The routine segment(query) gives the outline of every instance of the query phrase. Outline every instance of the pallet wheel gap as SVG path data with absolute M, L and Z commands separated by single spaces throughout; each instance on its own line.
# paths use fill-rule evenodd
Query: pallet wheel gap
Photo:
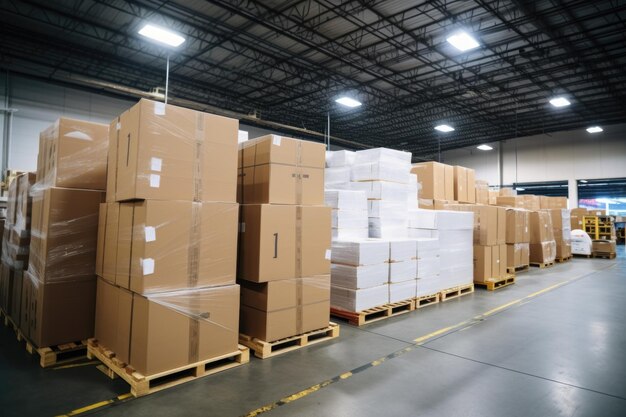
M 391 303 L 357 312 L 351 312 L 331 307 L 331 315 L 348 320 L 349 323 L 353 325 L 359 326 L 410 312 L 411 311 L 415 310 L 415 298 L 398 302 Z
M 415 299 L 415 308 L 418 309 L 437 304 L 441 301 L 441 297 L 439 292 L 434 294 L 417 297 Z

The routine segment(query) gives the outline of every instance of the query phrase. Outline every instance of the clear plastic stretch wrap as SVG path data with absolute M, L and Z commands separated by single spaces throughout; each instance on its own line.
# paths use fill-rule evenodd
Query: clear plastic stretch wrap
M 337 264 L 331 264 L 331 279 L 332 285 L 352 289 L 360 289 L 369 288 L 382 285 L 388 282 L 389 266 L 386 262 L 377 264 L 362 266 L 356 266 Z
M 348 167 L 354 164 L 356 152 L 352 151 L 343 150 L 339 151 L 326 151 L 326 168 L 343 167 Z
M 409 182 L 410 171 L 411 167 L 410 162 L 399 162 L 387 163 L 379 160 L 378 162 L 356 163 L 352 166 L 351 177 L 351 181 L 386 181 L 404 184 L 408 184 Z
M 107 157 L 109 141 L 109 126 L 102 124 L 66 118 L 60 118 L 55 123 L 40 134 L 38 159 L 37 164 L 37 182 L 33 188 L 40 189 L 48 187 L 60 187 L 78 189 L 105 190 L 106 186 L 107 162 Z
M 332 243 L 331 262 L 334 264 L 340 264 L 356 266 L 373 265 L 385 263 L 389 261 L 389 241 L 374 239 L 362 239 L 364 240 L 346 241 L 336 241 Z
M 332 227 L 335 229 L 368 229 L 368 221 L 367 212 L 363 211 L 337 210 L 332 210 L 331 214 L 332 218 Z
M 530 262 L 537 263 L 550 263 L 555 261 L 556 255 L 556 243 L 554 240 L 544 241 L 540 243 L 530 243 Z
M 151 375 L 208 359 L 237 352 L 239 325 L 239 300 L 240 290 L 238 285 L 230 285 L 159 293 L 146 296 L 139 295 L 99 279 L 96 306 L 95 336 L 99 343 L 116 354 L 117 358 L 133 367 L 136 371 L 144 375 Z
M 99 229 L 105 233 L 98 239 L 103 248 L 97 250 L 101 259 L 96 263 L 102 266 L 102 276 L 109 281 L 139 294 L 148 294 L 190 288 L 235 284 L 238 225 L 238 203 L 144 200 L 132 202 L 107 203 L 105 218 Z
M 348 165 L 345 167 L 335 167 L 325 168 L 324 173 L 324 187 L 327 189 L 350 189 L 351 169 Z
M 402 202 L 409 198 L 408 189 L 406 184 L 392 182 L 378 181 L 365 181 L 363 182 L 352 182 L 350 185 L 353 190 L 364 191 L 368 200 L 381 200 Z
M 379 162 L 392 165 L 400 163 L 402 164 L 411 163 L 412 155 L 410 152 L 401 151 L 387 148 L 376 148 L 372 149 L 362 150 L 356 152 L 355 160 L 355 164 Z
M 529 265 L 530 256 L 530 252 L 529 243 L 516 243 L 514 244 L 507 244 L 507 266 L 510 267 L 515 268 Z
M 5 222 L 4 226 L 2 242 L 2 262 L 14 269 L 26 269 L 28 265 L 28 260 L 30 249 L 32 199 L 29 193 L 35 179 L 35 173 L 23 173 L 16 176 L 9 187 L 9 191 L 7 205 L 7 212 L 8 216 Z
M 389 284 L 389 302 L 392 303 L 406 300 L 410 300 L 416 296 L 417 286 L 417 280 L 415 279 L 406 281 Z
M 389 303 L 389 284 L 385 284 L 379 286 L 357 290 L 334 286 L 331 286 L 331 307 L 346 311 L 357 312 Z
M 429 229 L 434 230 L 438 229 L 437 216 L 438 211 L 434 210 L 420 209 L 413 209 L 409 210 L 408 217 L 408 227 L 414 229 Z
M 366 218 L 367 216 L 368 204 L 365 192 L 352 190 L 341 190 L 325 189 L 325 205 L 337 210 L 360 211 L 366 212 Z

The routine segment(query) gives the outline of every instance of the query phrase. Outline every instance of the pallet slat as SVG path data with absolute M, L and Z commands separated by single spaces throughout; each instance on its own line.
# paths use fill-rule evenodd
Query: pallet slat
M 264 359 L 282 354 L 308 346 L 339 337 L 340 331 L 340 327 L 337 323 L 330 322 L 328 327 L 271 342 L 267 342 L 241 333 L 239 337 L 239 342 L 251 349 L 256 357 Z
M 492 291 L 511 285 L 515 284 L 515 275 L 510 275 L 504 278 L 493 278 L 485 282 L 476 282 L 473 284 L 480 286 L 485 286 L 488 291 Z
M 562 263 L 570 260 L 571 258 L 572 260 L 572 255 L 570 255 L 570 256 L 562 258 L 555 258 L 555 262 L 560 263 Z
M 510 274 L 515 274 L 525 272 L 529 270 L 530 269 L 530 265 L 520 265 L 522 266 L 511 267 L 507 267 L 507 273 Z
M 249 362 L 249 348 L 238 344 L 238 350 L 227 354 L 190 364 L 149 376 L 142 375 L 126 364 L 116 359 L 115 353 L 98 344 L 97 340 L 89 338 L 87 349 L 87 357 L 91 359 L 96 358 L 112 372 L 102 371 L 111 378 L 113 373 L 126 381 L 131 387 L 131 394 L 136 397 L 144 396 L 206 376 L 242 365 Z
M 427 295 L 418 297 L 416 297 L 415 302 L 415 308 L 417 309 L 422 308 L 439 303 L 441 300 L 440 293 L 436 293 L 436 294 Z
M 474 283 L 465 285 L 454 287 L 444 290 L 440 292 L 441 301 L 443 302 L 452 299 L 456 298 L 473 293 L 474 291 Z
M 554 260 L 553 262 L 541 263 L 534 262 L 530 262 L 530 265 L 535 267 L 542 268 L 547 268 L 551 267 L 555 265 L 555 264 Z
M 331 315 L 348 320 L 350 324 L 358 326 L 377 321 L 387 319 L 387 318 L 407 313 L 415 309 L 415 300 L 412 299 L 383 305 L 358 312 L 352 312 L 334 308 L 331 307 Z
M 591 256 L 594 258 L 614 259 L 616 257 L 616 253 L 602 252 L 593 252 Z

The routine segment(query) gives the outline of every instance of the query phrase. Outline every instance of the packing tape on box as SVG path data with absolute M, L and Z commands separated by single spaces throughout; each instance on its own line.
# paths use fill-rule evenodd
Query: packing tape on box
M 296 206 L 296 231 L 295 254 L 295 260 L 296 264 L 295 267 L 296 277 L 302 277 L 302 210 L 303 210 L 302 206 Z
M 302 142 L 297 140 L 296 145 L 296 185 L 295 183 L 296 189 L 296 204 L 302 204 L 302 180 L 304 175 L 301 168 L 302 152 Z
M 188 269 L 187 285 L 191 288 L 196 287 L 198 282 L 200 254 L 201 229 L 202 215 L 202 203 L 196 202 L 192 202 L 191 230 L 189 243 L 188 258 L 187 262 L 188 264 Z
M 189 342 L 188 359 L 189 363 L 193 363 L 199 361 L 199 345 L 200 341 L 199 334 L 200 330 L 199 328 L 200 324 L 198 320 L 190 316 L 189 321 Z
M 203 153 L 204 131 L 204 113 L 197 112 L 196 123 L 196 133 L 194 151 L 193 183 L 194 185 L 194 201 L 202 201 L 203 191 L 202 183 Z
M 300 279 L 296 279 L 296 334 L 303 334 L 303 278 L 298 278 Z

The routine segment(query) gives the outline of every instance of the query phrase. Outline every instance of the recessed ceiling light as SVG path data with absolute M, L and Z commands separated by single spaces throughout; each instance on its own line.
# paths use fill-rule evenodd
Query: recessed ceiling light
M 451 132 L 455 130 L 454 128 L 448 125 L 444 124 L 440 125 L 435 126 L 435 130 L 446 133 Z
M 557 108 L 562 107 L 568 106 L 571 104 L 569 100 L 567 98 L 563 97 L 556 97 L 550 100 L 550 104 Z
M 335 101 L 340 104 L 351 108 L 357 107 L 362 105 L 362 103 L 356 100 L 349 97 L 344 96 L 337 99 Z
M 478 146 L 477 145 L 477 149 L 485 151 L 488 151 L 493 149 L 494 148 L 490 146 L 485 144 L 483 144 Z
M 603 132 L 603 128 L 602 128 L 599 126 L 593 126 L 588 128 L 585 130 L 589 133 L 598 133 Z
M 185 38 L 178 34 L 174 32 L 164 28 L 151 24 L 147 24 L 141 28 L 138 33 L 141 35 L 153 40 L 164 44 L 169 46 L 176 47 L 180 46 L 185 40 Z
M 461 31 L 462 32 L 458 32 L 447 38 L 447 42 L 448 42 L 456 48 L 462 52 L 476 48 L 479 46 L 479 43 L 471 36 L 465 32 Z

